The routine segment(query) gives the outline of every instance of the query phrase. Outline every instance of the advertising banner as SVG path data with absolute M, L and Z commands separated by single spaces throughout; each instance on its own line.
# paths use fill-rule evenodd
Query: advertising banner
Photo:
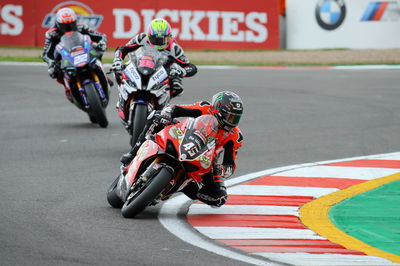
M 287 0 L 287 49 L 310 49 L 333 48 L 373 49 L 386 48 L 400 48 L 400 0 L 305 0 L 301 1 L 295 0 Z
M 0 45 L 17 46 L 35 46 L 35 25 L 33 16 L 34 4 L 35 0 L 2 0 L 0 3 Z
M 230 2 L 228 6 L 222 2 L 208 0 L 192 2 L 184 1 L 145 1 L 113 3 L 103 0 L 64 1 L 44 0 L 19 1 L 15 0 L 3 0 L 15 6 L 18 2 L 21 8 L 15 11 L 5 11 L 4 14 L 12 14 L 3 18 L 5 27 L 12 28 L 16 37 L 22 39 L 13 43 L 8 42 L 9 35 L 1 33 L 0 45 L 34 45 L 39 46 L 43 45 L 45 31 L 54 24 L 55 14 L 60 8 L 68 7 L 74 10 L 77 14 L 81 23 L 85 23 L 108 36 L 109 47 L 116 47 L 127 42 L 138 33 L 143 32 L 152 19 L 163 16 L 171 25 L 173 35 L 185 49 L 215 49 L 232 50 L 249 49 L 279 49 L 279 0 L 262 1 L 262 0 L 253 1 L 251 5 L 238 1 Z M 15 28 L 22 27 L 24 32 L 23 36 Z M 23 23 L 15 25 L 17 19 Z

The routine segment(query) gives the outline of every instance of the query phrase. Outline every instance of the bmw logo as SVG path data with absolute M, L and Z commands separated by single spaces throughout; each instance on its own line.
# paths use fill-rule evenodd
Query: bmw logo
M 316 15 L 316 19 L 318 23 L 323 29 L 328 30 L 333 30 L 339 27 L 345 19 L 346 11 L 344 0 L 319 0 L 317 4 L 315 13 Z

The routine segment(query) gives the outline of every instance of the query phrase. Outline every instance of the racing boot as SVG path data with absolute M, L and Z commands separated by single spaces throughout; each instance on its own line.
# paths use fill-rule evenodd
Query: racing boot
M 120 159 L 120 161 L 125 167 L 129 165 L 130 164 L 134 157 L 133 153 L 132 155 L 131 152 L 129 152 L 124 154 L 123 154 Z
M 68 100 L 72 103 L 73 103 L 73 97 L 71 91 L 65 87 L 65 95 Z
M 127 123 L 127 118 L 125 116 L 124 109 L 126 101 L 123 98 L 119 93 L 119 95 L 118 100 L 116 106 L 118 113 L 121 119 L 125 122 L 124 125 L 125 126 L 127 126 L 126 121 Z
M 125 167 L 129 165 L 132 161 L 133 159 L 136 155 L 139 148 L 141 144 L 142 143 L 136 143 L 129 152 L 122 155 L 120 159 L 120 161 Z
M 108 83 L 111 88 L 114 84 L 114 83 L 110 78 L 106 77 Z
M 56 80 L 59 84 L 63 85 L 65 91 L 65 95 L 68 100 L 72 103 L 73 103 L 73 98 L 72 93 L 70 89 L 64 81 L 62 74 L 62 73 L 63 72 L 55 70 L 57 71 L 54 74 L 56 78 Z
M 182 189 L 181 192 L 182 192 L 188 197 L 193 200 L 197 200 L 198 199 L 197 194 L 199 190 L 199 186 L 198 184 L 194 182 L 190 182 L 187 186 Z

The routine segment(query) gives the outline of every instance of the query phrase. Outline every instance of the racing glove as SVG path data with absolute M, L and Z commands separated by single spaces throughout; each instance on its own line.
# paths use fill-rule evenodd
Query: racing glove
M 172 121 L 173 117 L 172 119 L 172 114 L 174 110 L 174 107 L 172 106 L 168 106 L 162 109 L 160 114 L 171 121 Z
M 106 48 L 106 42 L 103 40 L 99 41 L 99 42 L 94 44 L 93 46 L 97 51 L 101 52 L 105 52 Z
M 216 178 L 226 178 L 230 177 L 233 173 L 233 170 L 231 166 L 225 166 L 221 164 L 215 164 L 213 167 L 213 176 Z
M 163 111 L 157 111 L 154 113 L 153 120 L 154 118 L 153 123 L 157 125 L 167 125 L 171 124 L 171 123 L 173 119 L 172 119 L 171 115 L 166 112 L 165 111 L 163 115 Z
M 57 77 L 57 72 L 56 65 L 55 61 L 53 61 L 49 62 L 49 64 L 48 73 L 51 78 L 54 79 Z
M 186 74 L 186 70 L 178 65 L 176 64 L 174 64 L 171 68 L 169 73 L 169 77 L 173 79 L 174 78 L 181 78 L 185 76 Z
M 215 164 L 213 167 L 213 176 L 216 177 L 223 177 L 225 173 L 225 169 L 223 165 L 219 164 Z

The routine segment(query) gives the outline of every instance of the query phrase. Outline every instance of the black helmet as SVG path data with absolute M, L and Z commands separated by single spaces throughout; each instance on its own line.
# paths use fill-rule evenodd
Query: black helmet
M 243 103 L 240 97 L 236 94 L 232 92 L 228 91 L 223 91 L 214 95 L 212 99 L 212 103 L 214 110 L 218 111 L 215 115 L 219 122 L 221 126 L 224 130 L 229 131 L 238 125 L 243 112 Z
M 75 13 L 72 9 L 68 8 L 62 8 L 57 12 L 56 17 L 56 25 L 62 33 L 73 31 L 77 31 L 77 17 Z

